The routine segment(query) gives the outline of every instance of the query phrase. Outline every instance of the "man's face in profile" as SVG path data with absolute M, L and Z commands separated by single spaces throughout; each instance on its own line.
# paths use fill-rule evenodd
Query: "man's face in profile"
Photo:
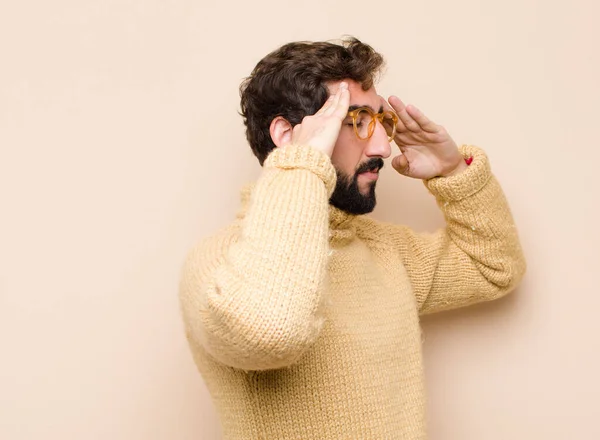
M 376 204 L 375 187 L 379 176 L 378 172 L 384 164 L 383 159 L 388 158 L 392 152 L 385 128 L 378 121 L 371 137 L 365 140 L 359 139 L 355 133 L 352 118 L 348 115 L 343 122 L 331 159 L 337 173 L 337 184 L 329 201 L 332 205 L 346 212 L 357 215 L 372 212 Z M 360 107 L 370 107 L 375 113 L 383 111 L 384 99 L 378 95 L 374 87 L 364 91 L 359 83 L 351 80 L 344 80 L 349 84 L 350 98 L 350 110 Z M 335 94 L 339 86 L 340 81 L 328 84 L 329 94 Z

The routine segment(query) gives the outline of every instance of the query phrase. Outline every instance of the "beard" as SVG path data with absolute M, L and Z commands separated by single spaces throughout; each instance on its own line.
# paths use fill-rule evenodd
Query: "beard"
M 349 175 L 336 168 L 337 179 L 335 188 L 330 198 L 329 203 L 339 209 L 347 213 L 354 215 L 366 214 L 372 212 L 376 205 L 376 197 L 375 193 L 376 181 L 370 182 L 368 190 L 366 194 L 361 193 L 358 184 L 358 177 L 360 173 L 374 169 L 380 170 L 384 164 L 382 158 L 373 158 L 359 166 L 353 175 Z

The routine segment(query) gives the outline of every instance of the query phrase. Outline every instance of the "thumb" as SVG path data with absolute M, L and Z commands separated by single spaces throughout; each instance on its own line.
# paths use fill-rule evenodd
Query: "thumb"
M 392 167 L 399 173 L 408 176 L 409 172 L 409 163 L 405 155 L 401 154 L 393 158 L 392 163 Z

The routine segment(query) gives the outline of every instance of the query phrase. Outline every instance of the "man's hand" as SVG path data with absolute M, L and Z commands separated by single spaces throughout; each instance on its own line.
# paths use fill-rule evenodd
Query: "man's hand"
M 293 129 L 291 143 L 295 145 L 306 145 L 322 151 L 331 157 L 336 142 L 340 131 L 343 120 L 346 118 L 349 106 L 349 93 L 347 83 L 342 82 L 339 87 L 336 93 L 331 95 L 320 110 L 313 115 L 304 117 L 301 123 L 296 125 Z
M 403 154 L 393 158 L 392 163 L 393 168 L 400 173 L 407 176 L 424 180 L 440 176 L 447 177 L 459 173 L 464 170 L 467 166 L 454 141 L 442 126 L 438 125 L 431 121 L 418 109 L 412 105 L 405 106 L 397 96 L 390 96 L 389 102 L 399 117 L 397 128 L 397 133 L 394 140 Z M 389 107 L 386 101 L 382 98 L 384 106 Z

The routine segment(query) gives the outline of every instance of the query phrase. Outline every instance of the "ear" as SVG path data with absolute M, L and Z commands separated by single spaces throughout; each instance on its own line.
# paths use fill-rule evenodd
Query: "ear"
M 274 119 L 273 119 L 270 125 L 270 135 L 275 145 L 280 148 L 290 143 L 292 139 L 293 127 L 286 119 L 281 116 L 278 116 Z

